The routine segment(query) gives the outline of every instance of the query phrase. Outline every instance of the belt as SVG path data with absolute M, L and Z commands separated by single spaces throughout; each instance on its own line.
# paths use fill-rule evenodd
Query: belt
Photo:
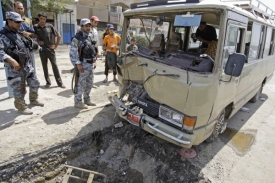
M 92 59 L 88 59 L 82 58 L 85 59 L 87 63 L 92 64 L 94 63 L 94 60 Z

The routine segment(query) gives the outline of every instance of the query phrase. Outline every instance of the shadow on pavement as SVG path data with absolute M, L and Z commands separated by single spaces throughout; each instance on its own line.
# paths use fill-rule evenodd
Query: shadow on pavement
M 1 99 L 0 102 L 2 102 L 6 100 L 10 99 L 10 97 L 6 97 L 8 98 Z
M 78 115 L 81 110 L 73 107 L 65 107 L 67 108 L 60 109 L 53 111 L 50 112 L 46 114 L 41 117 L 46 124 L 60 124 L 65 123 L 69 121 L 73 118 L 74 118 Z
M 8 122 L 4 124 L 0 124 L 0 131 L 5 129 L 6 128 L 7 128 L 13 125 L 14 121 L 9 121 L 11 122 Z
M 4 94 L 4 93 L 8 92 L 8 88 L 7 87 L 4 87 L 0 88 L 0 95 Z
M 94 82 L 93 84 L 97 86 L 103 85 L 107 86 L 111 86 L 109 85 L 113 82 L 116 86 L 119 86 L 119 83 L 118 82 L 114 82 L 112 78 L 111 80 L 109 80 L 105 83 L 104 84 L 102 79 L 102 81 Z
M 3 129 L 8 127 L 12 125 L 16 117 L 17 117 L 22 114 L 18 113 L 18 111 L 14 109 L 9 109 L 7 110 L 0 110 L 0 130 L 4 130 Z
M 65 90 L 61 92 L 60 92 L 56 95 L 61 96 L 68 98 L 69 98 L 73 95 L 74 95 L 71 89 L 66 89 L 68 90 Z M 73 101 L 72 102 L 73 104 Z

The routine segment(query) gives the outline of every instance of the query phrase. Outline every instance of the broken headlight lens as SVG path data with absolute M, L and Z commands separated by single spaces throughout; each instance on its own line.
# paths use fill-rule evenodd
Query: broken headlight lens
M 183 115 L 177 113 L 173 113 L 172 116 L 172 120 L 178 123 L 182 124 L 183 119 Z

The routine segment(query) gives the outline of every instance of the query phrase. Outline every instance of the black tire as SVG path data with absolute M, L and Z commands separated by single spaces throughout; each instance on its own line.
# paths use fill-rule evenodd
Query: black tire
M 217 139 L 221 131 L 222 125 L 226 120 L 225 117 L 225 109 L 223 109 L 219 115 L 218 115 L 216 124 L 215 125 L 214 129 L 212 133 L 205 141 L 209 143 L 212 142 Z
M 263 89 L 263 85 L 262 84 L 260 88 L 255 95 L 249 100 L 249 102 L 254 103 L 255 103 L 259 100 L 260 94 L 261 94 Z

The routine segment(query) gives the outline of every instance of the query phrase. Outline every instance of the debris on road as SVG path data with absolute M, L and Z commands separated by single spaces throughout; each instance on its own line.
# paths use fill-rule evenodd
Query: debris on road
M 123 127 L 123 123 L 121 122 L 118 123 L 114 125 L 116 129 L 117 128 Z
M 266 98 L 262 98 L 264 97 L 260 98 L 261 101 L 266 101 Z
M 95 175 L 101 176 L 104 177 L 104 182 L 106 182 L 107 178 L 108 177 L 104 174 L 93 171 L 92 171 L 85 169 L 80 168 L 67 165 L 64 166 L 68 168 L 65 175 L 64 175 L 62 183 L 66 183 L 69 182 L 70 177 L 71 179 L 75 179 L 83 182 L 83 181 L 88 183 L 92 183 Z M 78 176 L 73 175 L 72 172 L 73 170 L 77 170 L 83 173 L 81 175 L 84 173 L 87 173 L 89 175 L 88 179 L 83 178 Z
M 244 107 L 243 106 L 240 110 L 240 111 L 247 112 L 251 109 Z
M 187 148 L 189 149 L 185 148 L 181 148 L 180 151 L 180 155 L 185 158 L 190 159 L 197 157 L 196 156 L 196 151 L 192 148 Z
M 104 150 L 101 149 L 100 151 L 100 155 L 104 154 Z

